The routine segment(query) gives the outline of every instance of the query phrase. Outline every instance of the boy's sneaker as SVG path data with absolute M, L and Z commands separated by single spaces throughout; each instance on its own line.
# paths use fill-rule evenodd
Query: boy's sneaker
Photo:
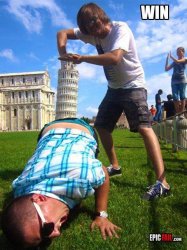
M 146 200 L 152 200 L 159 197 L 164 196 L 168 196 L 170 193 L 170 188 L 166 188 L 160 181 L 156 181 L 156 184 L 150 186 L 146 193 L 144 194 L 142 198 Z
M 107 166 L 107 172 L 108 170 L 109 177 L 120 176 L 122 175 L 121 167 L 118 167 L 118 169 L 113 168 L 113 167 L 111 164 L 108 168 Z

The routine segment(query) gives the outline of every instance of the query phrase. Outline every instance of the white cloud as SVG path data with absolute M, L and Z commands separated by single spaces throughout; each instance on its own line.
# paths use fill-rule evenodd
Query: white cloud
M 54 0 L 26 0 L 28 1 L 22 0 L 8 0 L 8 2 L 7 11 L 16 16 L 16 17 L 25 27 L 29 32 L 33 32 L 40 33 L 40 32 L 43 27 L 43 22 L 42 24 L 43 19 L 41 11 L 43 9 L 49 12 L 51 17 L 50 16 L 53 25 L 58 26 L 68 27 L 72 27 L 72 23 L 71 22 L 66 16 L 66 15 L 55 2 Z
M 0 52 L 0 57 L 3 57 L 13 62 L 17 62 L 18 60 L 15 56 L 13 51 L 11 50 L 13 49 L 5 49 L 1 51 Z
M 185 0 L 178 0 L 178 4 L 174 6 L 171 10 L 171 13 L 170 14 L 174 16 L 176 16 L 182 12 L 183 11 L 187 10 L 187 1 Z
M 154 75 L 147 79 L 146 80 L 148 92 L 148 104 L 149 106 L 153 104 L 154 106 L 155 102 L 155 94 L 159 91 L 157 90 L 162 89 L 163 91 L 162 100 L 167 100 L 167 95 L 170 94 L 171 94 L 171 75 L 167 72 L 162 73 L 157 75 Z
M 96 115 L 98 111 L 98 108 L 97 108 L 90 106 L 86 108 L 86 111 L 90 112 L 92 115 Z
M 85 96 L 78 96 L 78 104 L 81 105 L 79 104 L 84 103 L 84 101 L 89 97 Z
M 98 73 L 97 79 L 98 83 L 103 84 L 107 84 L 107 80 L 103 70 L 102 68 L 102 71 L 99 75 Z
M 78 64 L 77 69 L 78 67 L 79 74 L 81 79 L 91 79 L 96 78 L 97 74 L 97 66 L 84 63 L 80 63 L 82 64 Z
M 137 39 L 136 38 L 138 50 L 141 59 L 145 60 L 148 59 L 160 56 L 167 53 L 171 50 L 174 52 L 178 46 L 180 46 L 187 47 L 187 41 L 185 37 L 187 32 L 186 20 L 184 19 L 177 20 L 179 19 L 175 20 L 170 20 L 170 22 L 162 22 L 158 24 L 157 22 L 146 23 L 146 31 L 142 34 L 140 31 L 142 25 L 140 22 L 137 30 L 139 33 Z
M 83 44 L 83 46 L 81 42 L 82 47 L 81 45 L 80 52 L 83 54 L 94 53 L 91 51 L 91 47 L 90 44 Z M 94 47 L 94 51 L 96 55 L 96 51 Z
M 124 4 L 122 3 L 117 4 L 116 1 L 114 1 L 110 0 L 109 3 L 109 7 L 110 7 L 112 11 L 112 16 L 111 14 L 112 19 L 121 20 L 125 19 L 124 18 L 124 12 L 125 12 L 124 8 Z
M 69 40 L 68 41 L 68 42 L 66 46 L 66 51 L 67 53 L 71 53 L 78 54 L 79 52 L 80 50 L 81 52 L 81 47 L 85 46 L 84 45 L 83 43 L 79 41 Z
M 155 95 L 157 93 L 158 89 L 162 89 L 163 91 L 166 95 L 171 93 L 171 76 L 166 72 L 163 73 L 151 76 L 150 78 L 146 79 L 147 86 L 148 90 L 148 94 L 153 94 Z
M 146 21 L 142 21 L 138 22 L 135 34 L 136 35 L 136 39 L 138 50 L 139 55 L 142 60 L 149 60 L 157 62 L 163 60 L 163 55 L 169 52 L 171 50 L 174 54 L 177 47 L 180 46 L 187 47 L 186 32 L 187 34 L 186 16 L 185 12 L 187 9 L 187 0 L 179 0 L 178 3 L 174 7 L 171 3 L 170 8 L 170 20 L 158 21 L 159 20 L 150 21 L 152 20 Z M 156 58 L 156 60 L 153 59 Z
M 51 87 L 51 90 L 55 93 L 54 98 L 54 102 L 56 108 L 57 95 L 57 89 L 55 87 Z
M 67 44 L 67 53 L 72 53 L 79 54 L 83 55 L 81 54 L 97 54 L 95 47 L 85 43 L 80 40 L 69 40 Z
M 60 62 L 57 58 L 57 56 L 55 56 L 48 58 L 43 65 L 44 68 L 49 71 L 51 79 L 51 85 L 55 88 L 57 87 L 58 83 L 58 71 L 61 67 Z
M 84 63 L 82 63 L 77 65 L 77 68 L 79 72 L 80 81 L 81 79 L 86 80 L 88 80 L 88 83 L 91 79 L 93 83 L 94 82 L 95 86 L 97 84 L 107 84 L 107 82 L 103 69 L 103 68 L 104 67 L 95 65 Z
M 28 57 L 37 61 L 41 60 L 32 52 L 31 51 L 28 55 Z

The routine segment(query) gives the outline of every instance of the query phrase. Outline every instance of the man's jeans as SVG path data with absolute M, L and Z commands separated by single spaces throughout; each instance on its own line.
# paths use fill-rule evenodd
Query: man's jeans
M 160 122 L 162 119 L 162 105 L 156 105 L 157 112 L 156 113 L 154 119 L 154 121 Z

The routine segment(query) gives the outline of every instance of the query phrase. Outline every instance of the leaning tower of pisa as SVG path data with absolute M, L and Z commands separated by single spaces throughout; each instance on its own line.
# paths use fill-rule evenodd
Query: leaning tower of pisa
M 78 84 L 79 74 L 77 68 L 76 70 L 76 65 L 70 62 L 65 62 L 61 61 L 61 69 L 59 69 L 58 74 L 58 85 L 57 90 L 56 111 L 56 117 L 54 118 L 59 119 L 69 117 L 76 117 L 77 113 L 77 104 L 78 88 Z

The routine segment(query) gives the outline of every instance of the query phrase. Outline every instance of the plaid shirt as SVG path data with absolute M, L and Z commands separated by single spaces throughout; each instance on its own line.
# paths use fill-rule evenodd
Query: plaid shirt
M 61 128 L 57 128 L 49 131 L 39 140 L 37 147 L 33 155 L 26 165 L 21 175 L 12 182 L 15 197 L 17 197 L 31 193 L 37 193 L 58 199 L 67 204 L 71 209 L 73 207 L 86 197 L 94 194 L 94 189 L 103 184 L 105 177 L 101 162 L 95 158 L 95 153 L 97 144 L 94 138 L 89 134 L 77 129 Z

